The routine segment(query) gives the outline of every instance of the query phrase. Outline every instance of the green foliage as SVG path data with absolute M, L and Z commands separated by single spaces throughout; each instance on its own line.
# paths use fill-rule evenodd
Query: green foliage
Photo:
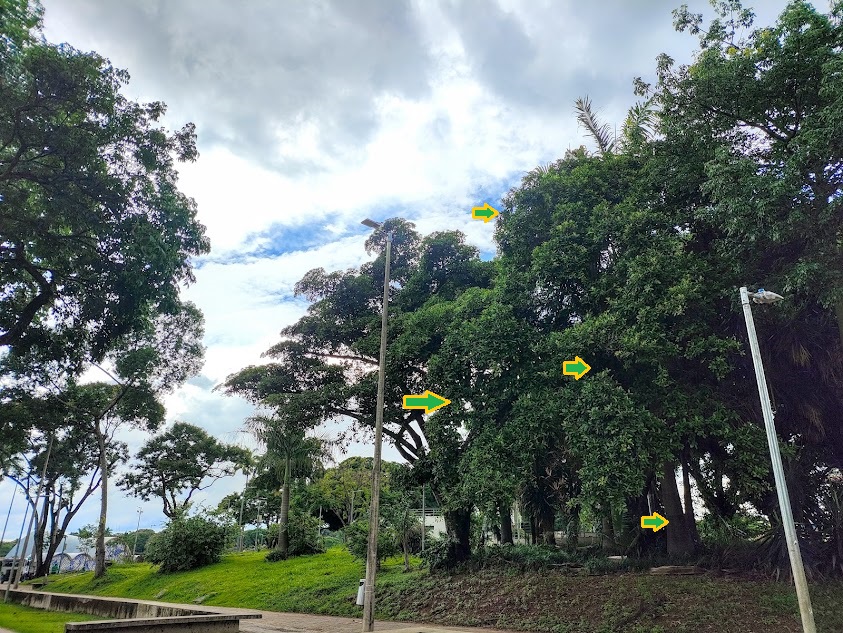
M 454 556 L 455 546 L 454 540 L 447 537 L 446 538 L 426 540 L 425 550 L 420 554 L 423 564 L 432 572 L 445 572 L 454 570 L 463 562 Z
M 195 131 L 192 123 L 172 134 L 157 124 L 167 107 L 159 102 L 138 104 L 119 93 L 129 76 L 95 53 L 82 53 L 65 44 L 32 43 L 26 46 L 0 49 L 5 78 L 0 83 L 0 191 L 3 197 L 0 219 L 4 228 L 4 260 L 0 314 L 0 343 L 21 356 L 32 352 L 41 357 L 78 363 L 88 357 L 99 361 L 118 339 L 144 328 L 151 312 L 170 313 L 179 302 L 179 286 L 193 280 L 190 258 L 210 250 L 203 226 L 196 221 L 196 203 L 178 190 L 175 161 L 196 159 Z M 4 0 L 2 29 L 12 24 L 11 40 L 40 21 L 40 9 L 15 0 Z
M 116 484 L 145 501 L 158 496 L 163 502 L 164 516 L 173 517 L 177 512 L 187 511 L 192 495 L 198 490 L 205 489 L 218 479 L 233 475 L 237 470 L 247 467 L 252 460 L 249 451 L 236 446 L 223 444 L 197 426 L 178 421 L 164 433 L 145 442 L 136 456 L 137 463 Z
M 343 529 L 346 547 L 355 559 L 366 562 L 367 554 L 369 531 L 369 522 L 364 520 L 357 520 Z M 395 530 L 382 524 L 378 532 L 378 540 L 377 557 L 379 567 L 384 559 L 395 556 L 399 551 Z
M 706 544 L 714 546 L 731 544 L 737 541 L 756 539 L 769 531 L 771 523 L 763 517 L 742 512 L 738 512 L 732 518 L 726 519 L 709 513 L 697 524 L 700 536 Z
M 219 561 L 226 544 L 226 531 L 224 527 L 215 522 L 200 516 L 186 517 L 178 515 L 171 519 L 163 530 L 150 538 L 146 546 L 145 560 L 158 565 L 160 574 L 193 569 L 214 563 Z
M 267 562 L 275 562 L 293 556 L 317 554 L 326 551 L 319 535 L 319 519 L 303 512 L 293 510 L 290 514 L 287 525 L 288 539 L 288 552 L 283 552 L 276 548 L 269 552 L 266 557 Z M 272 539 L 271 534 L 274 530 L 276 540 L 278 536 L 278 524 L 271 526 L 267 536 L 268 540 Z
M 32 30 L 40 30 L 42 26 L 43 14 L 43 8 L 39 0 L 0 0 L 0 55 L 7 55 L 23 46 L 34 42 Z

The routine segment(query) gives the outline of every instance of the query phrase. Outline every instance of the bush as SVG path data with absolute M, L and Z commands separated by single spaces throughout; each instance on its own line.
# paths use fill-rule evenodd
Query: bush
M 296 511 L 291 511 L 288 520 L 287 530 L 288 534 L 288 548 L 287 557 L 320 553 L 325 551 L 319 537 L 319 519 L 310 515 Z M 275 524 L 269 528 L 269 533 L 273 535 L 272 542 L 275 549 L 269 552 L 265 558 L 269 562 L 275 562 L 286 558 L 277 547 L 280 524 Z
M 458 566 L 454 554 L 455 549 L 454 547 L 455 543 L 449 537 L 439 539 L 433 539 L 426 542 L 425 550 L 420 555 L 423 562 L 432 572 L 441 571 L 450 571 Z
M 344 528 L 345 543 L 348 550 L 356 559 L 365 561 L 367 557 L 369 521 L 357 520 Z M 395 531 L 387 527 L 381 526 L 378 536 L 378 567 L 383 559 L 399 554 L 398 541 Z
M 226 528 L 202 516 L 186 517 L 172 518 L 163 531 L 152 536 L 146 544 L 145 559 L 149 562 L 160 565 L 159 572 L 168 573 L 193 569 L 219 561 L 226 544 Z

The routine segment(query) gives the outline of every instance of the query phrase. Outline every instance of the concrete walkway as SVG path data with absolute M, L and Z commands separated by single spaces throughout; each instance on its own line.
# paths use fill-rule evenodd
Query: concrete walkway
M 201 609 L 208 612 L 229 613 L 260 613 L 262 617 L 258 619 L 245 619 L 240 621 L 240 630 L 246 633 L 268 633 L 272 632 L 301 633 L 362 633 L 362 618 L 352 618 L 266 611 L 260 611 L 252 609 L 190 604 L 182 604 L 158 601 L 132 599 L 133 602 L 181 607 L 187 609 Z M 382 633 L 442 633 L 447 632 L 480 633 L 515 633 L 507 630 L 483 628 L 459 627 L 445 627 L 407 622 L 375 621 L 375 631 Z M 19 585 L 18 590 L 34 591 L 29 585 Z M 1 629 L 0 633 L 14 633 Z M 83 594 L 79 597 L 92 597 Z

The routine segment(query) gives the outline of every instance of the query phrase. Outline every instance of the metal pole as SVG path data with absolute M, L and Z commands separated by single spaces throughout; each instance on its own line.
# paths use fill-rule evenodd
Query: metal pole
M 138 540 L 139 532 L 139 526 L 142 513 L 142 508 L 138 508 L 138 520 L 136 530 L 136 535 L 133 546 L 132 555 L 132 559 L 133 563 L 136 553 L 136 548 Z
M 244 529 L 243 520 L 244 504 L 249 481 L 249 472 L 246 472 L 246 482 L 241 500 L 239 518 L 239 522 L 240 530 L 238 546 L 238 552 L 243 552 Z
M 41 475 L 33 507 L 33 511 L 31 515 L 28 529 L 24 539 L 24 544 L 22 552 L 21 564 L 18 567 L 15 574 L 14 589 L 18 587 L 25 559 L 34 522 L 37 512 L 37 504 L 41 494 L 53 444 L 54 436 L 51 436 L 46 453 Z M 8 599 L 9 588 L 8 584 L 5 598 Z
M 804 633 L 816 633 L 816 629 L 808 587 L 806 579 L 786 483 L 768 390 L 751 310 L 747 288 L 741 286 L 740 293 L 751 349 L 772 464 L 787 546 L 797 594 Z
M 16 565 L 20 563 L 19 559 L 20 557 L 20 548 L 23 536 L 24 528 L 26 524 L 30 507 L 28 503 L 25 506 L 25 511 L 16 545 L 18 548 L 18 552 L 12 560 L 12 565 L 6 587 L 4 602 L 8 602 L 9 593 L 14 577 Z M 27 479 L 27 489 L 29 484 L 29 479 Z
M 425 546 L 426 519 L 425 487 L 423 484 L 422 493 L 422 522 L 421 545 L 421 551 L 424 552 Z
M 10 503 L 3 529 L 2 536 L 0 536 L 0 546 L 5 540 L 5 536 L 7 529 L 11 511 L 13 505 L 17 490 L 17 484 L 15 484 L 12 497 Z
M 387 235 L 385 259 L 383 301 L 379 365 L 379 372 L 376 413 L 374 458 L 372 476 L 372 488 L 369 518 L 369 531 L 364 598 L 363 632 L 372 632 L 374 627 L 374 608 L 377 555 L 377 544 L 379 528 L 379 509 L 382 433 L 385 383 L 385 363 L 387 339 L 387 328 L 391 249 L 393 236 L 390 231 Z

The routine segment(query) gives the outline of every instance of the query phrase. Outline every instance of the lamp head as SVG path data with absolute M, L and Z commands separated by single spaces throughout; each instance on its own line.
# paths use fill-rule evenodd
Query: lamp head
M 785 298 L 773 292 L 767 291 L 760 287 L 755 293 L 749 293 L 755 303 L 762 304 L 769 304 L 777 302 Z
M 371 228 L 376 229 L 381 227 L 381 223 L 376 222 L 368 218 L 366 218 L 360 223 L 366 226 Z

